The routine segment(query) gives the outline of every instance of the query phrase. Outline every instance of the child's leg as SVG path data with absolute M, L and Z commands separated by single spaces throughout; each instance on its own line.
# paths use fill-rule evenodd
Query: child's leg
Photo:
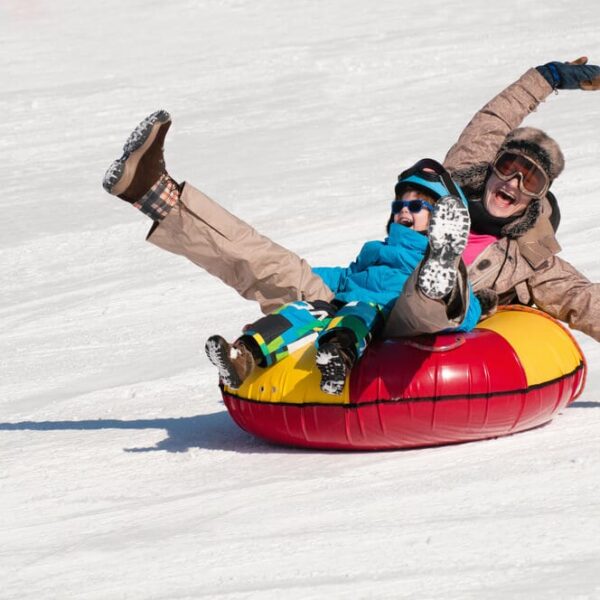
M 323 344 L 337 339 L 342 341 L 343 345 L 352 347 L 356 359 L 360 358 L 372 337 L 380 331 L 383 326 L 384 318 L 381 308 L 376 303 L 358 302 L 350 302 L 342 307 L 331 320 L 327 326 L 319 335 L 316 342 L 318 348 Z
M 318 301 L 310 303 L 299 301 L 286 304 L 272 313 L 260 319 L 246 328 L 239 341 L 254 349 L 254 354 L 261 356 L 260 365 L 265 367 L 273 364 L 284 358 L 296 349 L 314 340 L 317 336 L 328 324 L 336 311 L 335 307 L 326 302 Z
M 313 303 L 301 302 L 289 303 L 246 327 L 244 333 L 233 344 L 229 344 L 224 338 L 218 335 L 210 336 L 205 345 L 205 351 L 210 361 L 217 367 L 221 381 L 230 388 L 237 389 L 252 372 L 256 365 L 267 367 L 284 358 L 291 352 L 315 339 L 318 333 L 327 325 L 335 311 L 335 307 L 325 302 L 317 301 Z
M 321 390 L 327 393 L 337 395 L 342 393 L 347 374 L 364 351 L 373 336 L 382 329 L 384 320 L 381 308 L 374 303 L 352 302 L 344 306 L 330 322 L 326 329 L 319 334 L 316 344 L 317 348 L 316 362 L 321 374 Z

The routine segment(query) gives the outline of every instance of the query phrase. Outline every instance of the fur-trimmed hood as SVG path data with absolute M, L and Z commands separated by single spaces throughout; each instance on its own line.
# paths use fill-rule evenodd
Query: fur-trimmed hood
M 543 131 L 532 127 L 522 127 L 512 131 L 507 135 L 496 156 L 504 151 L 515 151 L 530 157 L 543 168 L 551 182 L 563 171 L 565 162 L 563 154 L 557 142 Z M 541 214 L 545 214 L 551 221 L 555 230 L 558 224 L 559 216 L 558 207 L 553 196 L 550 192 L 547 198 L 536 199 L 530 203 L 523 215 L 503 225 L 500 231 L 501 235 L 516 239 L 520 237 L 533 228 Z M 481 162 L 453 172 L 452 177 L 462 188 L 470 202 L 480 202 L 483 196 L 486 182 L 491 170 L 491 163 Z M 482 212 L 480 208 L 474 212 Z
M 556 179 L 564 169 L 565 163 L 564 156 L 557 142 L 542 130 L 531 127 L 522 127 L 513 130 L 508 134 L 499 150 L 498 154 L 508 151 L 514 151 L 529 157 L 541 166 L 544 170 L 549 178 L 550 182 Z

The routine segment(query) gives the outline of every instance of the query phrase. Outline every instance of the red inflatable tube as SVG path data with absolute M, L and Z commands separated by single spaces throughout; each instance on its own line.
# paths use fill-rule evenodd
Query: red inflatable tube
M 532 311 L 526 313 L 526 319 L 537 318 L 533 333 L 543 336 L 532 345 L 545 355 L 523 359 L 522 353 L 532 343 L 527 332 L 523 333 L 522 314 L 515 320 L 516 311 L 505 310 L 499 321 L 490 321 L 490 329 L 482 328 L 465 335 L 449 334 L 421 340 L 387 340 L 372 344 L 349 377 L 347 395 L 342 399 L 317 397 L 310 384 L 295 384 L 294 391 L 302 392 L 302 400 L 289 401 L 264 396 L 264 373 L 259 387 L 250 385 L 235 392 L 226 388 L 223 392 L 226 407 L 237 424 L 249 432 L 271 442 L 291 446 L 349 450 L 372 450 L 440 445 L 501 436 L 533 428 L 548 422 L 582 391 L 586 371 L 584 358 L 572 337 L 555 321 Z M 547 343 L 553 343 L 554 352 L 548 350 Z M 549 364 L 555 356 L 557 365 Z

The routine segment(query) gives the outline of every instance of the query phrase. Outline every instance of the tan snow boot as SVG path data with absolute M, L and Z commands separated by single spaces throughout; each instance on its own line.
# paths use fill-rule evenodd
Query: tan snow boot
M 163 152 L 164 140 L 172 121 L 168 112 L 159 110 L 146 117 L 131 133 L 124 146 L 122 156 L 111 164 L 104 177 L 103 184 L 105 190 L 134 205 L 155 220 L 161 220 L 178 201 L 180 192 L 179 185 L 167 174 Z

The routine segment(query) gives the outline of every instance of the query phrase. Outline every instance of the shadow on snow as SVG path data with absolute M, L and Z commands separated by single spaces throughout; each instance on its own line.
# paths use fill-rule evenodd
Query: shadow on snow
M 168 437 L 151 447 L 125 448 L 124 452 L 149 452 L 153 451 L 186 452 L 191 448 L 218 449 L 246 453 L 275 452 L 294 452 L 290 449 L 278 448 L 251 436 L 236 426 L 226 411 L 216 413 L 187 417 L 125 420 L 113 419 L 103 419 L 72 421 L 26 421 L 10 423 L 0 423 L 0 431 L 88 431 L 115 429 L 132 430 L 165 429 Z
M 158 451 L 177 452 L 186 452 L 191 448 L 215 449 L 245 453 L 259 453 L 272 452 L 285 453 L 306 452 L 307 450 L 272 445 L 265 441 L 251 436 L 237 426 L 231 419 L 226 411 L 216 413 L 186 417 L 126 420 L 112 419 L 102 419 L 75 421 L 26 421 L 10 423 L 0 423 L 0 431 L 87 431 L 117 429 L 132 430 L 165 429 L 168 437 L 151 447 L 143 447 L 125 448 L 124 451 L 133 453 Z M 568 408 L 600 408 L 600 402 L 590 401 L 582 401 L 571 404 Z

